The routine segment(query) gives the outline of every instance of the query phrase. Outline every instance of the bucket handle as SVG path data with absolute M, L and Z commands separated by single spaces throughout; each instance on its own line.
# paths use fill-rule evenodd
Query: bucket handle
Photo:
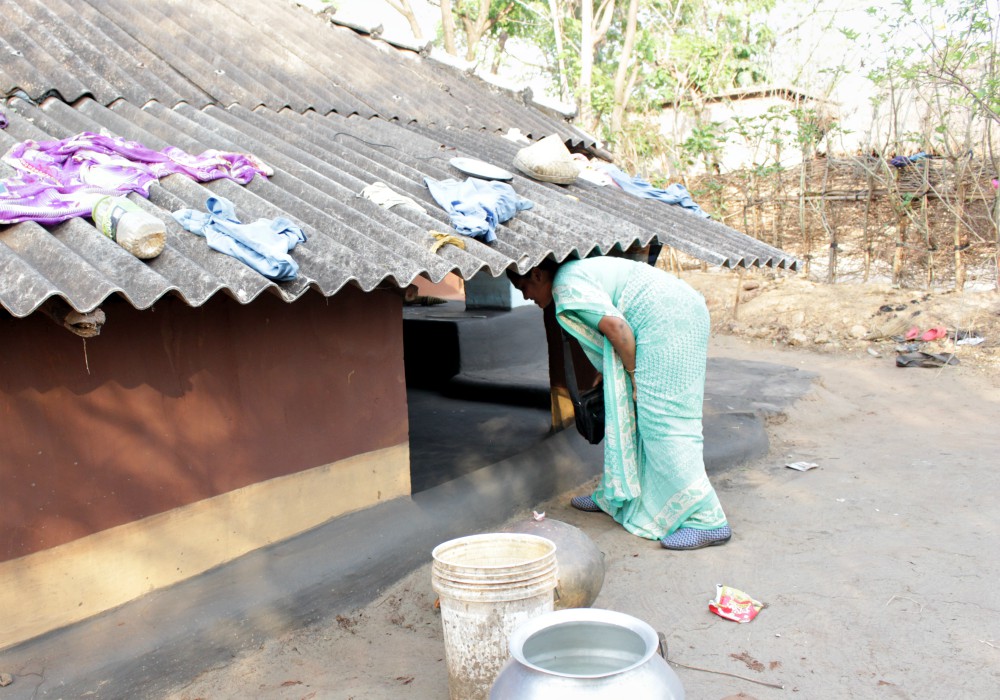
M 666 661 L 668 658 L 668 651 L 667 642 L 665 634 L 661 631 L 657 631 L 658 643 L 657 650 L 661 657 Z

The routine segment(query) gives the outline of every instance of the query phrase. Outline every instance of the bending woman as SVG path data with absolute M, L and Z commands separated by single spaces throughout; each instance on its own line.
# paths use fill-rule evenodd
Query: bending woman
M 703 457 L 702 415 L 710 320 L 703 297 L 683 281 L 653 266 L 621 258 L 599 257 L 558 263 L 548 259 L 523 275 L 508 270 L 508 277 L 526 298 L 544 308 L 553 302 L 559 325 L 577 339 L 604 379 L 606 422 L 603 477 L 593 495 L 572 498 L 571 505 L 582 510 L 606 512 L 633 534 L 660 541 L 667 549 L 693 549 L 726 543 L 732 534 L 717 495 L 706 475 Z

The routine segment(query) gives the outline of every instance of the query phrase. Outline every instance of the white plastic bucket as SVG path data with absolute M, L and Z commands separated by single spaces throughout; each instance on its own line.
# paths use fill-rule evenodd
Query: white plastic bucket
M 492 533 L 459 538 L 441 544 L 432 551 L 432 588 L 439 595 L 451 700 L 485 700 L 495 679 L 509 656 L 509 637 L 518 624 L 554 610 L 554 593 L 557 581 L 556 544 L 541 536 L 512 533 Z

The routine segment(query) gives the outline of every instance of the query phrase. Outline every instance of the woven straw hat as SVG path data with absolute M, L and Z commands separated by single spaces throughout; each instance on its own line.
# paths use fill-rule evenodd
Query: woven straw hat
M 573 159 L 565 144 L 557 135 L 553 134 L 542 139 L 536 143 L 520 150 L 513 159 L 513 164 L 517 169 L 530 177 L 537 180 L 559 184 L 571 184 L 576 180 L 581 168 L 580 163 Z

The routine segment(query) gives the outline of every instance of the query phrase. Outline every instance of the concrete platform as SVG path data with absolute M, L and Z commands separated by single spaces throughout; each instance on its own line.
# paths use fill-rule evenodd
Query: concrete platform
M 479 394 L 494 400 L 472 401 L 425 389 L 411 390 L 411 438 L 416 481 L 423 479 L 419 493 L 337 519 L 304 534 L 247 555 L 231 563 L 87 621 L 44 636 L 0 653 L 0 671 L 14 674 L 18 682 L 0 690 L 0 700 L 39 698 L 157 698 L 213 665 L 224 664 L 241 651 L 258 647 L 264 639 L 348 612 L 375 599 L 381 590 L 427 562 L 434 545 L 455 537 L 490 530 L 527 508 L 581 486 L 601 472 L 602 447 L 589 445 L 572 430 L 549 432 L 547 409 L 536 405 L 542 387 L 548 401 L 547 368 L 537 360 L 537 334 L 530 324 L 533 307 L 524 307 L 517 323 L 485 337 L 521 338 L 518 353 L 479 353 L 455 373 L 447 391 L 459 395 L 471 385 L 493 387 Z M 704 428 L 707 466 L 710 476 L 767 452 L 766 418 L 781 412 L 808 389 L 813 375 L 789 366 L 713 358 L 709 361 Z M 474 313 L 467 320 L 480 329 L 452 328 L 469 343 L 482 342 L 491 314 Z M 495 403 L 502 396 L 519 398 L 515 402 Z
M 408 380 L 415 387 L 409 390 L 413 491 L 419 492 L 530 448 L 549 433 L 550 387 L 547 350 L 541 310 L 534 305 L 518 307 L 511 311 L 485 310 L 466 311 L 461 301 L 431 306 L 410 307 L 406 311 Z M 704 426 L 706 467 L 710 472 L 766 454 L 768 447 L 764 419 L 777 413 L 805 391 L 814 375 L 789 367 L 767 363 L 710 358 L 707 371 Z M 464 432 L 462 439 L 454 440 L 456 431 Z

